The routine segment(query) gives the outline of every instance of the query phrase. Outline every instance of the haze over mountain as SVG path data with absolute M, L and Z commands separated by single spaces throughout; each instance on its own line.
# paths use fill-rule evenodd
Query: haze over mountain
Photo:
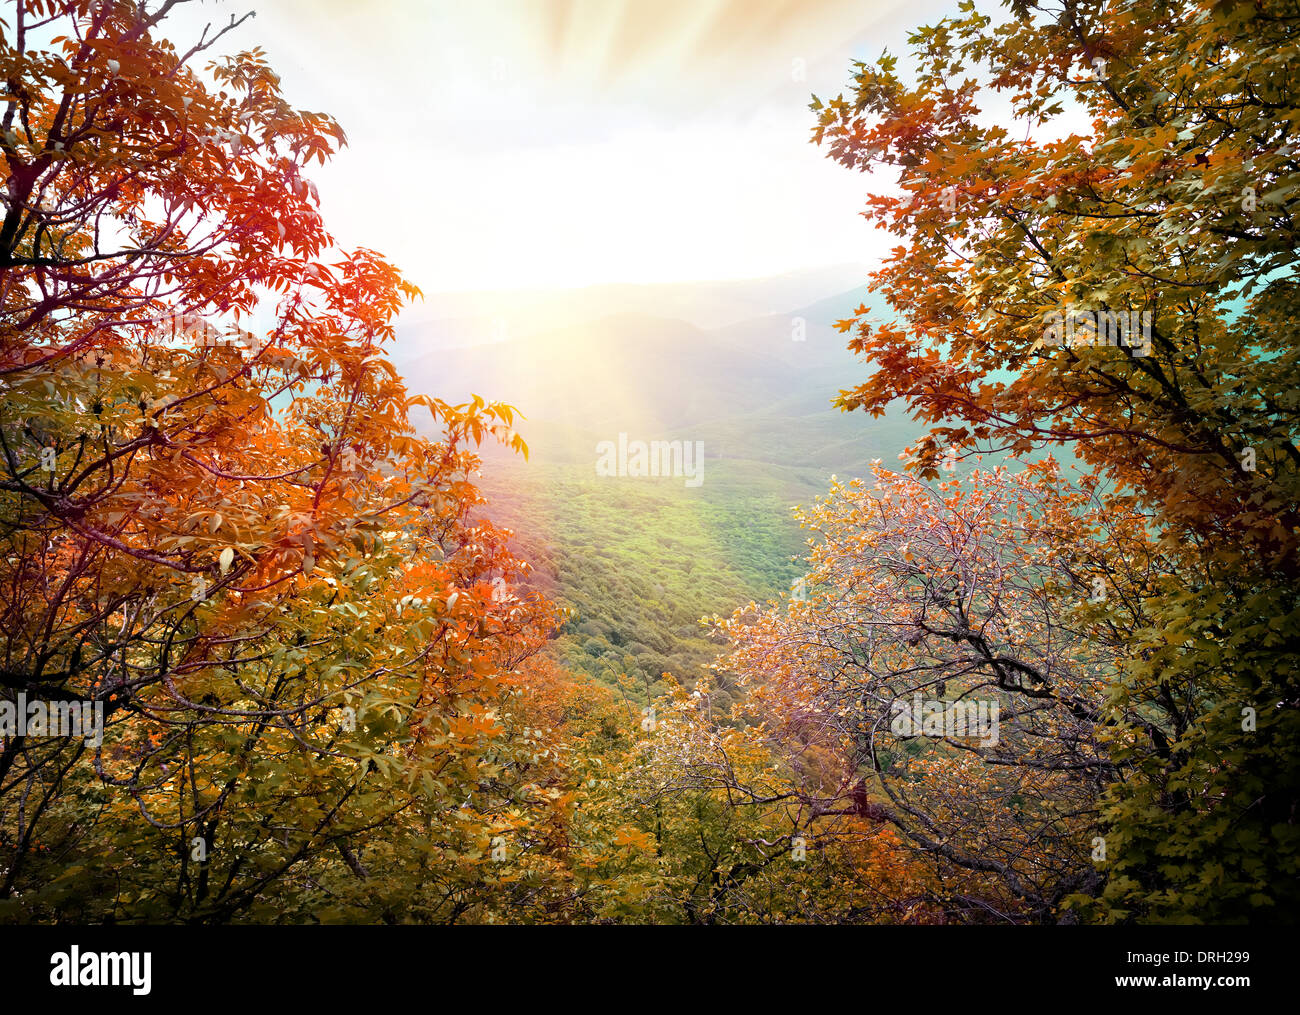
M 892 459 L 918 430 L 908 421 L 841 413 L 829 404 L 838 391 L 860 380 L 864 368 L 846 348 L 847 337 L 832 327 L 866 299 L 865 288 L 853 288 L 721 325 L 713 323 L 744 308 L 780 302 L 843 279 L 843 268 L 766 280 L 707 285 L 602 287 L 576 293 L 568 304 L 554 293 L 541 302 L 537 326 L 526 334 L 501 341 L 442 345 L 449 337 L 478 338 L 490 327 L 479 318 L 462 318 L 429 335 L 412 325 L 401 332 L 395 358 L 411 389 L 454 400 L 472 392 L 516 405 L 527 417 L 517 427 L 530 446 L 534 463 L 594 467 L 594 443 L 627 433 L 630 439 L 702 441 L 706 458 L 753 462 L 796 468 L 805 482 L 820 487 L 830 472 L 861 473 L 872 458 Z M 567 304 L 573 319 L 558 325 L 550 324 Z
M 652 284 L 612 284 L 573 289 L 502 290 L 427 294 L 423 302 L 404 314 L 397 328 L 405 346 L 416 342 L 422 350 L 512 340 L 622 314 L 638 314 L 681 320 L 709 330 L 772 314 L 788 312 L 832 294 L 862 285 L 866 269 L 857 264 L 840 264 L 763 278 Z

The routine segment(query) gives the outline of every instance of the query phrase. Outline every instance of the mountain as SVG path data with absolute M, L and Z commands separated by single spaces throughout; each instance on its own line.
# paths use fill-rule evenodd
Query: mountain
M 861 284 L 866 271 L 859 265 L 837 265 L 757 279 L 635 285 L 602 285 L 573 290 L 491 291 L 460 293 L 429 293 L 421 304 L 403 314 L 398 323 L 399 349 L 417 346 L 429 349 L 517 340 L 547 331 L 579 325 L 609 317 L 627 314 L 680 320 L 704 329 L 720 328 L 769 314 L 778 314 Z
M 849 290 L 802 307 L 709 330 L 681 320 L 625 312 L 496 343 L 417 350 L 399 345 L 398 361 L 410 389 L 461 401 L 471 392 L 513 404 L 527 416 L 518 426 L 539 464 L 595 465 L 595 443 L 626 433 L 630 439 L 702 441 L 706 457 L 754 461 L 821 472 L 861 472 L 873 457 L 891 458 L 918 432 L 911 422 L 846 414 L 830 407 L 831 398 L 862 375 L 863 366 L 845 349 L 846 338 L 832 327 L 867 298 L 863 290 Z
M 877 420 L 832 409 L 831 398 L 863 377 L 866 367 L 845 349 L 847 338 L 832 326 L 868 299 L 861 287 L 809 292 L 809 276 L 719 286 L 619 287 L 548 296 L 536 303 L 545 311 L 501 341 L 473 341 L 488 329 L 481 317 L 447 318 L 440 333 L 403 325 L 394 357 L 410 389 L 459 403 L 474 393 L 513 404 L 527 416 L 516 425 L 531 449 L 528 463 L 495 445 L 483 448 L 482 487 L 491 519 L 520 533 L 515 548 L 536 567 L 531 583 L 576 613 L 553 646 L 563 665 L 613 685 L 623 673 L 637 678 L 648 699 L 661 692 L 664 671 L 690 685 L 714 658 L 718 647 L 696 621 L 787 590 L 799 572 L 805 537 L 790 512 L 824 492 L 831 474 L 863 475 L 873 457 L 890 463 L 921 431 L 901 412 Z M 683 478 L 597 476 L 597 442 L 617 442 L 621 433 L 631 440 L 701 442 L 704 460 L 702 485 L 688 487 Z M 739 320 L 724 320 L 742 306 L 762 309 Z M 781 302 L 797 292 L 807 298 L 798 303 Z

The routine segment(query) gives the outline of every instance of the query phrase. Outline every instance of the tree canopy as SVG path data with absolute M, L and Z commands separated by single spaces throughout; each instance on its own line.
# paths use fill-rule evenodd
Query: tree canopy
M 603 580 L 594 553 L 626 571 L 639 555 L 594 543 L 600 523 L 641 540 L 634 498 L 599 502 L 591 483 L 554 482 L 584 540 L 563 553 L 502 525 L 478 486 L 493 444 L 527 458 L 512 404 L 409 392 L 392 360 L 397 315 L 422 293 L 376 250 L 342 249 L 327 229 L 312 174 L 348 144 L 335 119 L 292 107 L 261 49 L 219 55 L 248 26 L 239 17 L 178 42 L 166 18 L 178 1 L 18 0 L 0 17 L 0 398 L 0 922 L 849 923 L 1293 922 L 1300 909 L 1300 453 L 1294 205 L 1300 182 L 1300 13 L 1286 1 L 1010 0 L 995 17 L 971 3 L 911 36 L 908 55 L 855 63 L 846 93 L 813 101 L 812 140 L 844 168 L 870 173 L 865 216 L 898 240 L 871 280 L 891 311 L 882 323 L 864 305 L 838 325 L 863 365 L 836 398 L 842 410 L 910 415 L 929 431 L 893 468 L 839 481 L 795 516 L 808 539 L 791 593 L 693 623 L 699 599 L 789 574 L 785 535 L 738 492 L 672 519 L 697 519 L 677 572 Z M 552 554 L 577 591 L 588 617 L 557 605 L 533 565 Z M 664 673 L 715 652 L 702 673 Z

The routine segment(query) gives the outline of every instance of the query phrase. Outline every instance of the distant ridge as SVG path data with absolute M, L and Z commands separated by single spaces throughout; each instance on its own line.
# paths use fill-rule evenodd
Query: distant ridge
M 635 313 L 680 320 L 704 329 L 715 329 L 772 314 L 783 314 L 835 293 L 864 285 L 867 269 L 857 265 L 833 265 L 765 278 L 676 283 L 602 285 L 570 290 L 519 290 L 458 293 L 433 293 L 404 313 L 398 323 L 399 347 L 445 348 L 516 339 L 558 328 L 575 326 L 616 314 Z
M 813 485 L 832 472 L 860 474 L 873 457 L 892 459 L 921 431 L 906 417 L 876 419 L 835 410 L 830 403 L 839 391 L 860 382 L 865 366 L 846 347 L 848 338 L 832 326 L 869 298 L 864 287 L 816 297 L 814 301 L 713 329 L 652 313 L 637 305 L 496 342 L 435 349 L 404 333 L 395 356 L 410 388 L 455 402 L 473 393 L 515 405 L 528 417 L 517 425 L 539 463 L 590 466 L 596 442 L 627 433 L 635 438 L 703 441 L 706 457 L 805 469 Z

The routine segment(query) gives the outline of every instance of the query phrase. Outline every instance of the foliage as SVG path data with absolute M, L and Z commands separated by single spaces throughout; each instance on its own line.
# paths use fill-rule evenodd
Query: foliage
M 1111 859 L 1098 918 L 1191 921 L 1294 920 L 1298 867 L 1296 811 L 1300 755 L 1296 660 L 1300 627 L 1300 450 L 1297 446 L 1297 291 L 1294 279 L 1297 98 L 1289 69 L 1298 57 L 1293 4 L 1190 2 L 1157 5 L 1066 0 L 1050 5 L 1017 0 L 1001 23 L 963 3 L 959 15 L 913 34 L 914 79 L 905 81 L 893 56 L 855 66 L 852 95 L 819 102 L 816 136 L 844 166 L 896 169 L 901 195 L 875 194 L 867 214 L 901 239 L 874 279 L 900 317 L 893 324 L 841 323 L 875 372 L 841 397 L 842 407 L 879 413 L 896 398 L 934 429 L 918 449 L 920 473 L 932 477 L 945 449 L 1066 447 L 1095 471 L 1109 512 L 1138 513 L 1173 570 L 1107 596 L 1134 619 L 1107 706 L 1121 730 L 1115 756 L 1131 773 L 1108 790 L 1101 823 Z M 1116 336 L 1094 323 L 1063 343 L 1061 328 L 1087 312 L 1150 313 L 1149 335 Z
M 511 405 L 411 394 L 391 362 L 395 316 L 421 293 L 376 251 L 337 249 L 308 174 L 347 144 L 334 119 L 290 106 L 259 49 L 208 59 L 239 18 L 184 47 L 163 37 L 168 12 L 124 0 L 18 0 L 0 20 L 0 197 L 0 710 L 26 700 L 103 719 L 102 729 L 6 728 L 0 743 L 0 920 L 14 922 L 756 923 L 1285 922 L 1298 911 L 1300 544 L 1294 209 L 1297 169 L 1294 5 L 1012 0 L 997 23 L 973 5 L 914 34 L 909 72 L 891 54 L 856 66 L 851 94 L 815 104 L 815 138 L 845 167 L 897 171 L 897 191 L 872 195 L 867 214 L 900 242 L 873 278 L 896 319 L 840 322 L 872 372 L 838 397 L 842 409 L 910 413 L 851 446 L 820 416 L 739 415 L 706 423 L 731 452 L 710 460 L 707 486 L 612 484 L 567 460 L 523 473 Z M 799 534 L 785 516 L 824 463 L 909 434 L 930 428 L 903 456 L 907 470 L 840 482 L 796 519 L 809 531 L 807 573 L 793 590 Z M 780 389 L 784 359 L 714 387 L 736 401 Z M 655 368 L 657 342 L 696 340 L 643 332 L 638 353 Z M 676 412 L 698 411 L 701 390 L 666 393 Z M 713 343 L 710 370 L 745 350 Z M 959 458 L 998 463 L 955 475 Z M 786 442 L 746 460 L 758 439 Z
M 730 610 L 737 603 L 787 590 L 799 571 L 793 557 L 801 548 L 798 527 L 786 506 L 804 494 L 804 487 L 766 477 L 764 470 L 740 463 L 710 461 L 708 480 L 699 489 L 685 489 L 679 480 L 617 482 L 590 476 L 591 466 L 535 466 L 486 473 L 482 481 L 495 517 L 516 531 L 512 548 L 532 564 L 527 582 L 573 612 L 553 645 L 556 659 L 575 676 L 584 674 L 614 689 L 624 673 L 637 679 L 635 695 L 643 705 L 667 692 L 666 671 L 690 687 L 715 659 L 720 641 L 700 624 L 700 618 Z M 730 695 L 733 690 L 725 674 L 714 679 L 718 692 Z
M 26 4 L 5 24 L 0 63 L 9 86 L 4 117 L 5 217 L 0 237 L 4 406 L 0 429 L 0 601 L 5 695 L 103 708 L 103 742 L 33 732 L 5 737 L 0 755 L 0 893 L 7 917 L 111 920 L 350 919 L 458 915 L 505 879 L 482 877 L 493 843 L 552 820 L 553 800 L 532 794 L 525 773 L 536 744 L 523 736 L 512 711 L 516 667 L 544 642 L 555 617 L 545 599 L 494 595 L 526 572 L 492 524 L 475 518 L 474 445 L 497 436 L 517 447 L 510 407 L 409 397 L 383 353 L 395 311 L 419 292 L 371 250 L 325 258 L 331 247 L 304 171 L 344 141 L 337 123 L 287 106 L 276 77 L 255 50 L 209 64 L 206 79 L 190 65 L 222 32 L 183 52 L 154 34 L 160 17 L 129 3 Z M 417 439 L 408 414 L 419 405 L 433 414 L 438 439 Z M 376 884 L 397 855 L 424 877 Z M 258 314 L 270 321 L 256 334 L 241 324 Z

